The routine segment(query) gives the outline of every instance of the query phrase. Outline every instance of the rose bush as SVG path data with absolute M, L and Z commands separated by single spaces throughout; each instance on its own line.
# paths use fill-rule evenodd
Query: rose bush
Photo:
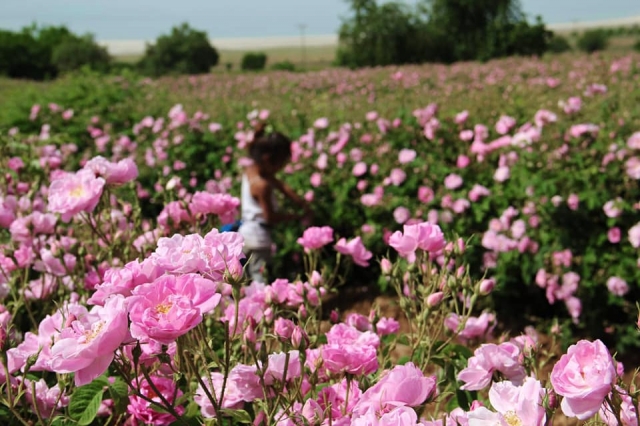
M 637 345 L 638 212 L 635 161 L 640 124 L 634 99 L 638 57 L 587 59 L 572 56 L 547 60 L 509 60 L 464 68 L 459 66 L 322 72 L 284 78 L 277 74 L 211 83 L 209 77 L 149 81 L 105 80 L 88 89 L 91 76 L 78 77 L 81 99 L 68 99 L 69 79 L 33 96 L 23 92 L 23 108 L 0 113 L 0 344 L 2 348 L 0 423 L 47 424 L 240 423 L 269 424 L 543 424 L 561 413 L 581 420 L 598 416 L 608 424 L 637 424 L 638 394 L 612 350 Z M 315 204 L 316 226 L 289 224 L 280 232 L 279 260 L 267 285 L 246 282 L 241 271 L 243 240 L 237 233 L 219 233 L 216 228 L 237 218 L 237 164 L 242 164 L 252 122 L 270 119 L 294 136 L 287 180 Z M 385 317 L 378 305 L 369 313 L 327 312 L 327 299 L 353 280 L 388 289 L 399 309 L 396 318 Z M 222 101 L 215 117 L 195 108 L 196 101 L 215 92 Z M 175 105 L 163 88 L 193 92 L 190 105 Z M 291 104 L 266 108 L 268 99 L 292 87 Z M 546 321 L 532 324 L 551 336 L 543 340 L 529 324 L 534 313 Z M 245 107 L 248 92 L 257 98 L 254 112 Z M 148 104 L 156 97 L 169 113 Z M 348 115 L 337 116 L 338 106 L 350 106 Z M 576 343 L 573 332 L 592 336 Z M 498 334 L 507 322 L 513 335 Z M 243 98 L 242 106 L 228 101 L 234 96 Z M 425 107 L 424 93 L 435 96 Z

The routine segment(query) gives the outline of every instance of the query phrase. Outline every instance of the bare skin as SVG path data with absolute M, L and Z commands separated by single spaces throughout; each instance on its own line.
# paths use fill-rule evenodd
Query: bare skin
M 302 198 L 291 188 L 287 184 L 276 178 L 275 174 L 283 168 L 286 164 L 277 164 L 271 165 L 269 161 L 263 161 L 261 166 L 256 165 L 246 166 L 245 171 L 250 182 L 250 186 L 251 194 L 262 208 L 266 223 L 270 225 L 296 220 L 307 219 L 311 218 L 312 212 L 307 202 Z M 274 190 L 280 191 L 285 197 L 304 210 L 304 215 L 279 212 L 275 211 L 272 201 L 272 195 Z

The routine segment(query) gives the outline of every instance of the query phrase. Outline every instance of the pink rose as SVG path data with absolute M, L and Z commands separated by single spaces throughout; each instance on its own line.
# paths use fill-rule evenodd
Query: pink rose
M 612 358 L 606 346 L 599 340 L 592 342 L 581 340 L 577 344 L 570 346 L 566 354 L 561 357 L 554 367 L 550 377 L 551 382 L 556 393 L 563 396 L 561 407 L 564 414 L 569 417 L 576 417 L 581 420 L 586 420 L 598 412 L 605 398 L 611 390 L 616 373 Z
M 84 169 L 90 170 L 95 173 L 96 177 L 100 177 L 104 178 L 107 184 L 123 184 L 132 181 L 138 177 L 138 169 L 134 161 L 130 158 L 126 158 L 116 163 L 111 162 L 100 156 L 98 156 L 88 161 L 84 166 Z
M 398 160 L 400 164 L 404 164 L 411 163 L 416 157 L 416 151 L 412 149 L 403 149 L 399 152 L 398 159 Z
M 351 256 L 354 263 L 360 266 L 365 267 L 369 266 L 369 260 L 372 256 L 372 252 L 368 251 L 362 242 L 360 237 L 358 236 L 348 242 L 343 238 L 339 240 L 335 246 L 336 251 L 345 255 Z
M 132 290 L 132 297 L 126 298 L 131 321 L 131 335 L 137 339 L 143 339 L 149 338 L 168 345 L 198 325 L 202 320 L 203 315 L 212 311 L 218 304 L 221 298 L 220 294 L 216 292 L 217 287 L 215 283 L 196 274 L 186 274 L 178 277 L 171 275 L 163 275 L 152 283 L 139 286 Z
M 67 327 L 62 329 L 56 342 L 51 348 L 50 369 L 58 373 L 75 373 L 75 386 L 82 386 L 89 383 L 106 371 L 114 358 L 114 352 L 128 336 L 128 323 L 124 296 L 116 295 L 107 300 L 104 307 L 95 307 L 84 315 L 76 316 L 67 318 Z
M 302 237 L 297 240 L 298 244 L 302 245 L 306 250 L 318 249 L 332 242 L 334 238 L 333 237 L 333 229 L 327 225 L 322 227 L 313 227 L 307 228 L 304 232 Z
M 103 178 L 96 178 L 93 172 L 88 170 L 83 169 L 74 174 L 68 174 L 53 181 L 50 186 L 48 195 L 49 203 L 48 207 L 49 211 L 56 213 L 61 213 L 63 221 L 67 222 L 75 215 L 81 212 L 90 212 L 94 210 L 98 203 L 102 194 L 105 181 Z
M 399 365 L 384 374 L 380 380 L 374 385 L 365 391 L 356 405 L 353 410 L 356 415 L 363 415 L 368 411 L 373 410 L 377 412 L 382 411 L 389 407 L 405 406 L 414 407 L 420 406 L 437 393 L 435 376 L 427 377 L 411 362 L 404 365 Z

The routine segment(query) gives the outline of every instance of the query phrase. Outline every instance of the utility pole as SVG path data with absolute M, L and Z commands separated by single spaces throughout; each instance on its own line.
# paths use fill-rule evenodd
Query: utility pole
M 306 70 L 306 51 L 305 34 L 305 30 L 307 26 L 306 24 L 299 24 L 298 26 L 300 30 L 301 40 L 301 58 L 304 70 L 305 68 Z

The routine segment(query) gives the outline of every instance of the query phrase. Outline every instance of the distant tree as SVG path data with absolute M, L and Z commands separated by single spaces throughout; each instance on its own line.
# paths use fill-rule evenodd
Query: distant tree
M 286 61 L 276 62 L 269 67 L 273 70 L 280 71 L 288 71 L 292 72 L 295 71 L 295 65 L 291 61 L 285 60 Z
M 543 21 L 538 17 L 535 24 L 529 24 L 518 0 L 426 0 L 422 3 L 424 12 L 428 17 L 429 25 L 448 33 L 449 45 L 456 60 L 488 59 L 498 57 L 513 55 L 539 55 L 545 52 L 552 34 L 546 30 Z
M 511 55 L 540 55 L 547 50 L 552 34 L 547 30 L 539 17 L 534 24 L 528 24 L 518 0 L 422 0 L 414 10 L 403 3 L 395 2 L 379 4 L 374 0 L 348 0 L 353 16 L 343 21 L 339 35 L 340 42 L 335 63 L 344 66 L 355 67 L 427 62 L 450 62 L 461 60 L 487 59 Z
M 379 6 L 374 0 L 351 0 L 351 6 L 354 16 L 350 19 L 344 21 L 339 32 L 339 46 L 336 61 L 339 66 L 360 67 L 421 62 L 422 58 L 422 50 L 425 40 L 424 33 L 426 29 L 418 20 L 416 15 L 404 4 L 395 2 L 385 3 Z
M 147 45 L 144 57 L 140 60 L 140 67 L 142 71 L 150 75 L 157 76 L 173 73 L 180 74 L 195 74 L 208 73 L 213 66 L 217 65 L 219 58 L 218 52 L 210 43 L 205 32 L 193 29 L 185 23 L 180 26 L 174 27 L 170 34 L 161 36 L 156 40 L 155 44 Z
M 98 71 L 105 72 L 109 70 L 111 62 L 111 58 L 106 49 L 96 43 L 91 35 L 79 38 L 71 38 L 63 41 L 53 49 L 52 58 L 52 62 L 60 73 L 69 72 L 87 66 L 91 69 Z
M 77 68 L 86 64 L 97 69 L 103 69 L 96 64 L 108 62 L 108 56 L 104 50 L 96 44 L 90 35 L 81 37 L 73 33 L 65 26 L 52 26 L 40 27 L 34 24 L 25 28 L 18 32 L 0 31 L 0 74 L 15 78 L 25 78 L 39 80 L 54 78 L 62 71 Z
M 588 53 L 592 53 L 598 51 L 604 50 L 608 45 L 609 39 L 609 35 L 607 31 L 600 29 L 595 29 L 586 31 L 578 38 L 577 43 L 578 48 L 583 51 Z
M 570 44 L 568 40 L 564 37 L 557 34 L 555 34 L 550 38 L 548 50 L 554 53 L 562 53 L 568 51 L 572 49 Z
M 241 63 L 241 69 L 245 71 L 256 71 L 265 69 L 267 61 L 267 54 L 260 52 L 249 52 L 243 55 Z

